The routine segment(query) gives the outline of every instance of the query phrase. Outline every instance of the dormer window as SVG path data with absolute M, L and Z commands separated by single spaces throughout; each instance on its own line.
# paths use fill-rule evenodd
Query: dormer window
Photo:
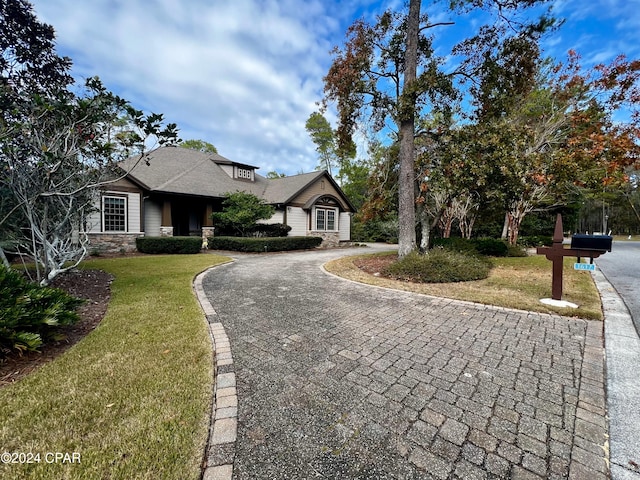
M 236 167 L 236 178 L 246 180 L 253 181 L 254 179 L 254 173 L 252 169 L 244 168 L 240 167 Z

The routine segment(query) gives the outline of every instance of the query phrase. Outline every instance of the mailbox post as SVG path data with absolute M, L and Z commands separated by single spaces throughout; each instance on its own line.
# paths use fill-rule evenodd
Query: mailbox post
M 563 257 L 568 256 L 576 257 L 579 259 L 583 257 L 589 257 L 591 261 L 607 251 L 611 251 L 612 237 L 601 235 L 597 236 L 589 235 L 574 235 L 572 239 L 571 248 L 565 249 L 563 245 L 563 234 L 562 217 L 558 213 L 556 221 L 552 246 L 550 247 L 541 247 L 537 248 L 537 254 L 544 254 L 548 260 L 552 261 L 552 300 L 561 301 L 563 288 L 562 284 L 563 264 Z

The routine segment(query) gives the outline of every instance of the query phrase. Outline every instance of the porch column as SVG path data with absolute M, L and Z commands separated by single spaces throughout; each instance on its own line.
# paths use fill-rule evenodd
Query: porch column
M 171 204 L 170 200 L 164 200 L 163 204 L 161 220 L 160 235 L 163 237 L 169 236 L 173 236 L 173 229 L 171 215 Z
M 207 204 L 205 210 L 204 218 L 203 221 L 202 225 L 205 227 L 213 227 L 213 220 L 211 216 L 213 212 L 213 208 L 212 204 Z
M 207 204 L 205 210 L 204 217 L 202 225 L 202 232 L 203 248 L 207 248 L 208 244 L 208 238 L 214 236 L 214 231 L 213 220 L 211 216 L 213 212 L 213 208 L 212 204 Z

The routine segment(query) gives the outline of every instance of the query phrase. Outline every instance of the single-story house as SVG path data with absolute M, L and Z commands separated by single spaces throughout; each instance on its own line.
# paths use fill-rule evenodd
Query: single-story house
M 156 149 L 142 162 L 137 157 L 126 160 L 120 165 L 126 174 L 123 178 L 101 189 L 96 211 L 88 220 L 87 231 L 89 235 L 91 250 L 106 251 L 131 250 L 135 248 L 135 238 L 142 236 L 211 236 L 216 230 L 210 214 L 221 210 L 225 194 L 238 191 L 251 192 L 276 208 L 275 215 L 264 223 L 282 223 L 291 226 L 290 236 L 319 236 L 323 238 L 323 246 L 331 246 L 350 240 L 351 217 L 355 209 L 332 177 L 325 170 L 279 178 L 269 179 L 257 174 L 255 166 L 229 160 L 219 155 L 173 146 Z

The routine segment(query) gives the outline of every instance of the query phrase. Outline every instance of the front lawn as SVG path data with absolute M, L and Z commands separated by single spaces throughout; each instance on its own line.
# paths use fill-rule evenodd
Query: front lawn
M 86 268 L 105 270 L 114 275 L 111 300 L 105 319 L 91 334 L 60 357 L 19 382 L 0 389 L 1 418 L 0 441 L 2 452 L 31 453 L 32 464 L 0 464 L 0 477 L 16 479 L 198 479 L 207 436 L 212 392 L 212 362 L 211 345 L 204 316 L 192 291 L 192 282 L 195 275 L 209 267 L 230 260 L 225 257 L 207 254 L 184 256 L 146 256 L 86 261 Z M 79 459 L 81 463 L 46 463 L 56 458 L 48 452 L 69 453 L 68 460 Z
M 415 283 L 388 278 L 363 271 L 356 264 L 369 263 L 375 265 L 380 272 L 397 258 L 396 252 L 342 258 L 328 263 L 325 267 L 329 272 L 352 280 L 375 285 L 441 297 L 457 299 L 498 306 L 539 312 L 560 314 L 590 319 L 603 319 L 599 294 L 589 273 L 573 270 L 574 258 L 564 258 L 564 286 L 563 299 L 579 305 L 578 309 L 550 307 L 538 301 L 542 298 L 551 297 L 551 262 L 541 255 L 526 257 L 500 257 L 491 259 L 494 265 L 486 279 L 474 281 L 453 283 Z

